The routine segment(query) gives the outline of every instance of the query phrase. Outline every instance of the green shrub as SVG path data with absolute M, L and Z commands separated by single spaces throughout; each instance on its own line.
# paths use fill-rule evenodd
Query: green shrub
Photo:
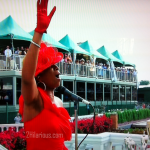
M 138 110 L 132 109 L 134 110 L 126 110 L 122 112 L 118 111 L 117 114 L 118 112 L 118 123 L 122 123 L 127 122 L 138 120 L 145 119 L 150 117 L 150 109 L 141 109 L 137 111 Z M 110 113 L 109 114 L 110 116 Z

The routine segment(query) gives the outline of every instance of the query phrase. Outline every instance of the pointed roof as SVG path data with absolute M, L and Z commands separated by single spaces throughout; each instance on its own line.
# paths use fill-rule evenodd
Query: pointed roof
M 115 57 L 103 46 L 98 49 L 97 50 L 98 52 L 112 61 L 121 63 L 122 65 L 123 63 L 124 62 L 120 60 Z
M 14 36 L 13 39 L 23 40 L 30 41 L 31 41 L 32 37 L 32 36 L 21 28 L 14 20 L 11 16 L 8 16 L 7 18 L 0 22 L 0 39 L 11 39 L 11 34 L 15 35 Z
M 42 37 L 42 39 L 43 41 L 48 43 L 52 45 L 54 47 L 60 48 L 65 50 L 68 51 L 69 51 L 69 48 L 68 48 L 60 43 L 54 39 L 48 34 L 44 33 Z M 34 34 L 34 30 L 30 32 L 28 33 L 33 36 Z
M 90 55 L 88 52 L 83 49 L 73 42 L 73 41 L 69 36 L 68 34 L 62 38 L 59 42 L 65 46 L 68 47 L 70 52 L 71 52 L 72 54 L 74 49 L 74 53 L 79 53 L 83 54 Z
M 95 50 L 94 49 L 88 41 L 86 41 L 78 46 L 80 46 L 80 47 L 90 53 L 90 55 L 93 55 L 97 58 L 101 58 L 105 60 L 107 60 L 109 59 L 99 53 Z
M 115 51 L 111 54 L 118 59 L 124 62 L 124 65 L 135 66 L 135 64 L 130 63 L 124 60 L 124 59 L 121 54 L 120 54 L 118 50 Z

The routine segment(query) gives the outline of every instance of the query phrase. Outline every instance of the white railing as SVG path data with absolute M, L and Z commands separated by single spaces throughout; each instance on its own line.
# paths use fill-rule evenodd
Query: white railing
M 93 115 L 85 115 L 81 116 L 78 116 L 79 121 L 80 119 L 84 119 L 93 118 Z M 70 121 L 71 122 L 73 122 L 75 118 L 76 117 L 69 117 L 71 118 Z M 103 114 L 98 114 L 98 116 L 103 116 Z
M 125 134 L 121 133 L 103 132 L 105 133 L 97 134 L 89 134 L 82 144 L 81 145 L 79 150 L 91 149 L 96 150 L 112 150 L 112 147 L 114 147 L 114 149 L 113 150 L 126 150 L 125 145 L 125 138 L 128 136 L 134 140 L 136 144 L 136 147 L 137 149 L 142 148 L 142 143 L 143 135 L 135 134 Z M 4 130 L 5 127 L 7 131 L 9 127 L 16 127 L 16 131 L 17 133 L 20 127 L 24 127 L 24 124 L 22 123 L 20 124 L 0 124 L 1 131 L 5 131 Z M 75 144 L 75 134 L 72 134 L 72 140 L 70 141 L 65 142 L 65 144 L 69 149 L 70 150 L 74 150 Z M 79 144 L 81 140 L 85 137 L 85 134 L 78 134 L 78 144 Z M 2 149 L 0 145 L 0 150 L 5 150 L 7 149 Z M 149 138 L 147 137 L 149 136 L 145 135 L 146 138 Z M 88 117 L 90 117 L 89 115 Z
M 59 62 L 61 63 L 58 63 L 58 66 L 62 75 L 68 75 L 73 76 L 86 77 L 102 79 L 111 80 L 123 81 L 130 82 L 137 82 L 137 76 L 132 74 L 133 73 L 128 73 L 123 71 L 119 71 L 108 69 L 104 69 L 99 67 L 86 65 L 76 64 L 68 64 L 63 62 Z M 10 70 L 22 70 L 23 58 L 24 60 L 25 55 L 20 55 L 16 54 L 9 57 L 9 58 L 3 55 L 0 55 L 0 69 L 1 71 Z
M 2 132 L 5 130 L 7 130 L 11 127 L 16 127 L 16 132 L 20 131 L 19 130 L 19 128 L 24 128 L 24 124 L 22 123 L 18 124 L 0 124 L 1 133 Z
M 6 70 L 22 70 L 22 66 L 23 60 L 25 56 L 26 55 L 16 55 L 18 54 L 14 55 L 16 54 L 12 55 L 11 57 L 7 57 L 4 55 L 0 55 L 0 70 L 3 70 L 1 71 Z
M 127 134 L 120 133 L 116 133 L 106 132 L 105 133 L 97 134 L 89 134 L 82 144 L 79 150 L 83 150 L 87 149 L 94 150 L 127 150 L 127 148 L 125 146 L 125 141 L 124 141 L 127 136 Z M 133 134 L 128 135 L 135 141 L 136 145 L 136 150 L 141 149 L 142 147 L 142 139 L 143 135 Z M 75 134 L 72 134 L 72 140 L 70 141 L 65 142 L 65 144 L 69 149 L 70 150 L 74 150 L 75 140 Z M 78 144 L 79 144 L 81 140 L 85 137 L 86 134 L 78 134 Z M 147 135 L 146 136 L 147 138 Z
M 9 150 L 7 149 L 0 144 L 0 150 Z
M 60 62 L 59 64 L 58 62 L 58 66 L 62 75 L 73 75 L 81 77 L 88 77 L 101 79 L 114 80 L 120 81 L 133 82 L 137 82 L 137 76 L 132 73 L 128 73 L 124 71 L 118 71 L 109 69 L 105 69 L 93 66 L 77 64 L 68 64 L 64 62 Z

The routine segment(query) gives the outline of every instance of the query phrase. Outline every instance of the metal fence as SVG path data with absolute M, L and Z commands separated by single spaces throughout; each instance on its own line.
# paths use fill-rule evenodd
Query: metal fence
M 122 71 L 118 71 L 110 69 L 105 69 L 98 67 L 86 65 L 76 64 L 69 64 L 62 62 L 61 62 L 57 64 L 60 70 L 60 73 L 63 75 L 75 76 L 84 77 L 95 78 L 108 80 L 117 81 L 133 82 L 137 82 L 137 76 L 132 74 L 133 73 L 127 73 Z M 11 70 L 16 70 L 21 71 L 22 69 L 23 64 L 23 60 L 25 56 L 26 55 L 12 55 L 11 57 L 7 57 L 3 55 L 0 55 L 0 71 Z
M 3 55 L 0 55 L 0 69 L 1 71 L 10 70 L 22 70 L 23 58 L 24 60 L 25 55 L 12 55 L 11 57 L 7 57 Z
M 123 71 L 118 71 L 110 69 L 105 69 L 93 66 L 84 65 L 78 64 L 69 64 L 62 62 L 61 62 L 57 64 L 59 68 L 62 75 L 70 75 L 82 77 L 96 78 L 101 79 L 116 81 L 134 82 L 137 82 L 137 76 L 132 74 L 133 73 L 127 73 Z

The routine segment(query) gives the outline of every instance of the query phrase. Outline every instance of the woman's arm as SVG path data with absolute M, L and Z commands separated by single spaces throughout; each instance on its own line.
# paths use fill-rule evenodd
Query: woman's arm
M 28 53 L 27 53 L 23 62 L 22 75 L 22 86 L 21 91 L 26 105 L 28 105 L 35 101 L 39 99 L 39 93 L 36 85 L 35 78 L 35 74 L 37 63 L 39 51 L 40 50 L 38 46 L 32 43 L 31 44 Z M 40 0 L 42 1 L 38 0 L 37 3 L 37 25 L 32 41 L 40 46 L 43 33 L 46 33 L 46 31 L 50 23 L 52 17 L 56 9 L 56 7 L 55 6 L 49 15 L 48 17 L 47 14 L 47 8 L 48 0 Z
M 31 44 L 28 52 L 25 57 L 25 58 L 23 62 L 22 75 L 22 87 L 21 91 L 24 98 L 26 104 L 30 104 L 33 100 L 37 100 L 38 98 L 38 92 L 36 84 L 34 77 L 35 72 L 38 58 L 39 49 L 36 45 L 32 44 Z M 42 34 L 40 33 L 35 32 L 33 38 L 32 42 L 33 41 L 39 45 L 41 44 Z

